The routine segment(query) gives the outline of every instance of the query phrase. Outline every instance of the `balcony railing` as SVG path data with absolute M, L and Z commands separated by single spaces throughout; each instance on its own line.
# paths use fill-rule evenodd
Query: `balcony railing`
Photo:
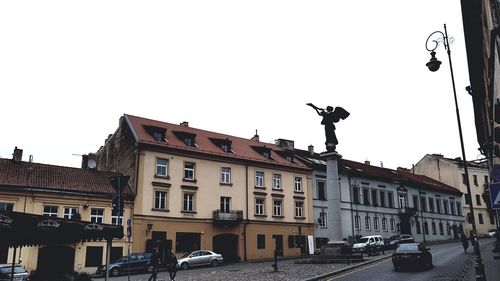
M 238 225 L 243 219 L 243 211 L 241 210 L 234 210 L 227 212 L 223 212 L 220 210 L 214 210 L 213 213 L 213 221 L 215 225 L 220 226 L 231 226 Z

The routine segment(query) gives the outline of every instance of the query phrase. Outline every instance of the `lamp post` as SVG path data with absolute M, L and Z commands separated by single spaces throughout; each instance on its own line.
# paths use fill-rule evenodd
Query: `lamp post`
M 469 198 L 470 217 L 472 226 L 472 242 L 474 247 L 476 266 L 475 264 L 476 276 L 476 280 L 486 280 L 483 263 L 482 262 L 478 240 L 473 206 L 472 203 L 472 197 L 469 178 L 462 131 L 458 104 L 457 99 L 453 70 L 452 65 L 451 54 L 448 35 L 447 34 L 446 24 L 444 24 L 444 34 L 440 31 L 435 31 L 428 36 L 426 43 L 426 49 L 431 53 L 431 59 L 426 65 L 432 73 L 433 72 L 437 71 L 442 63 L 435 57 L 436 53 L 435 50 L 439 45 L 439 43 L 443 43 L 444 47 L 447 52 L 449 61 L 450 70 L 454 97 L 456 113 L 460 139 L 464 170 L 466 187 Z M 429 41 L 433 36 L 438 39 L 432 39 L 433 44 L 431 48 L 429 48 Z

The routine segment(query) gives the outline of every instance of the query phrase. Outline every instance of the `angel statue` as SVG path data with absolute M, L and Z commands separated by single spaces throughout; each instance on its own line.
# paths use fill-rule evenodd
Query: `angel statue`
M 316 106 L 311 103 L 306 103 L 315 109 L 318 114 L 323 117 L 321 124 L 325 126 L 326 143 L 325 143 L 327 151 L 335 151 L 338 141 L 335 132 L 335 127 L 334 123 L 340 122 L 340 119 L 344 120 L 351 114 L 341 107 L 336 107 L 334 111 L 333 106 L 327 106 L 326 110 L 322 108 Z

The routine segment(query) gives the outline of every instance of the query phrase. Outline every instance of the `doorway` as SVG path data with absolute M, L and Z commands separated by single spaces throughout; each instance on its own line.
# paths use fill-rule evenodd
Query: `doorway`
M 224 263 L 228 263 L 237 262 L 241 261 L 241 259 L 238 255 L 238 235 L 232 234 L 220 234 L 213 237 L 213 251 L 217 253 L 222 255 L 224 259 Z
M 67 246 L 61 245 L 52 245 L 48 246 L 39 248 L 37 262 L 37 274 L 40 274 L 50 276 L 57 277 L 69 272 L 73 272 L 74 270 L 75 249 Z

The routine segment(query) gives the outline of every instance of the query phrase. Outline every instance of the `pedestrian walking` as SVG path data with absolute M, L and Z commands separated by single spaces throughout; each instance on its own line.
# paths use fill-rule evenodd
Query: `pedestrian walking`
M 167 270 L 169 271 L 170 279 L 171 281 L 175 281 L 176 274 L 178 270 L 178 261 L 173 251 L 170 251 L 170 254 L 168 260 Z
M 159 259 L 157 251 L 157 249 L 153 249 L 153 251 L 150 260 L 150 266 L 152 266 L 151 276 L 149 277 L 148 281 L 156 281 L 158 270 L 159 263 Z
M 466 238 L 465 232 L 464 234 L 462 231 L 460 239 L 461 238 L 462 245 L 464 249 L 464 252 L 467 253 L 468 245 L 469 247 L 467 236 Z

